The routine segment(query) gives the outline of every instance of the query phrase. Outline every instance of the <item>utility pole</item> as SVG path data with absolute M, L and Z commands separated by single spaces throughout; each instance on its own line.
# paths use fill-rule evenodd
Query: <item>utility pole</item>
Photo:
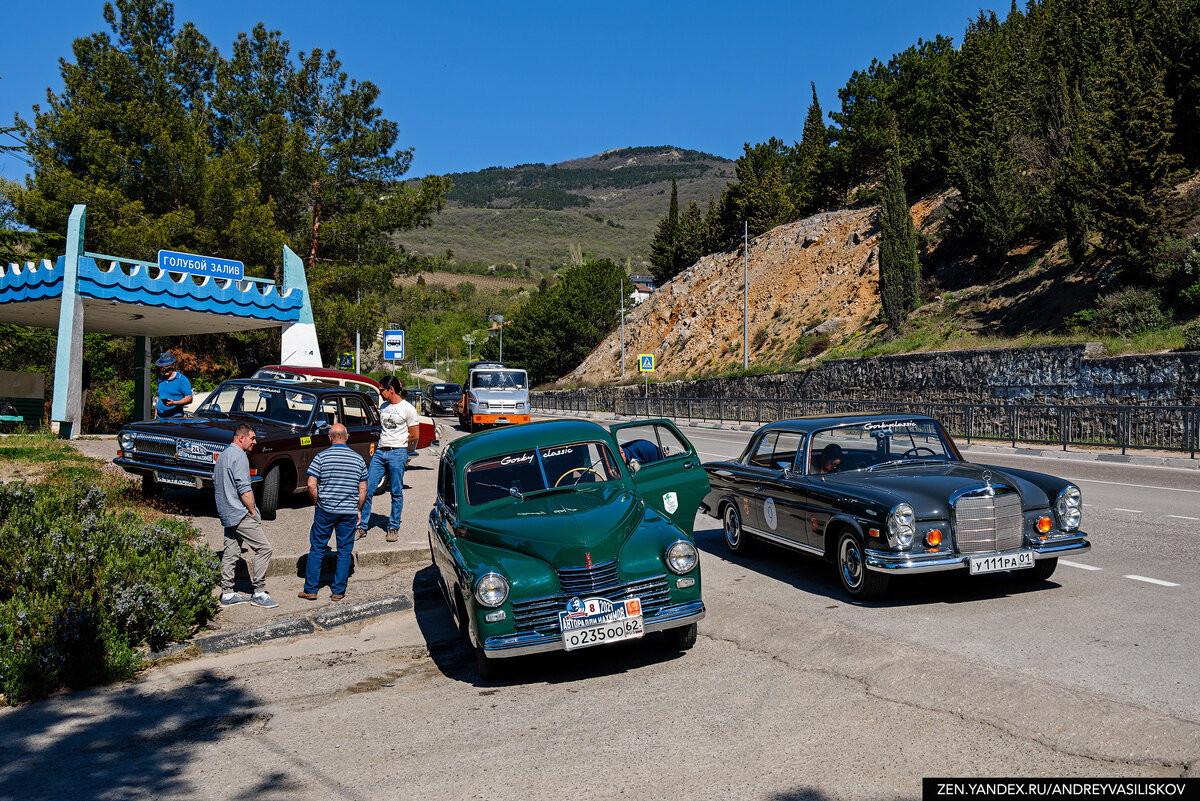
M 356 321 L 355 346 L 355 354 L 354 371 L 361 374 L 361 362 L 360 333 L 358 324 Z M 356 289 L 356 306 L 361 306 L 361 288 Z
M 624 276 L 621 279 L 621 344 L 621 378 L 625 378 L 625 362 L 626 358 L 625 349 L 625 326 L 624 303 L 625 292 L 624 291 Z
M 748 219 L 744 223 L 744 293 L 743 316 L 743 369 L 748 371 Z

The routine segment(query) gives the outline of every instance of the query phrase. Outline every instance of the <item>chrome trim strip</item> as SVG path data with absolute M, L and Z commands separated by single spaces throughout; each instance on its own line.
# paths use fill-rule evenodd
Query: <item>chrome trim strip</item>
M 883 572 L 895 572 L 909 574 L 965 569 L 972 557 L 995 555 L 983 553 L 959 554 L 934 554 L 924 555 L 902 554 L 864 549 L 864 558 L 867 569 Z M 1071 537 L 1067 542 L 1041 543 L 1009 551 L 1002 551 L 994 553 L 1012 553 L 1028 550 L 1033 551 L 1035 560 L 1055 557 L 1067 553 L 1076 554 L 1090 551 L 1090 545 L 1088 541 L 1078 537 Z
M 799 543 L 795 541 L 786 539 L 774 534 L 743 525 L 743 530 L 757 537 L 793 550 L 820 557 L 824 557 L 824 550 L 804 543 Z
M 203 470 L 193 466 L 184 464 L 174 465 L 166 465 L 159 463 L 154 463 L 125 458 L 114 458 L 113 463 L 136 475 L 154 474 L 156 481 L 158 472 L 173 473 L 193 476 L 202 479 L 210 485 L 213 480 L 213 469 Z M 260 475 L 255 475 L 250 477 L 252 485 L 262 482 L 264 477 Z
M 522 656 L 564 649 L 561 635 L 544 635 L 531 632 L 529 633 L 488 637 L 483 644 L 484 651 L 489 658 L 505 658 Z M 690 624 L 704 618 L 705 612 L 703 601 L 698 600 L 672 606 L 663 607 L 653 619 L 644 619 L 644 629 L 648 633 Z

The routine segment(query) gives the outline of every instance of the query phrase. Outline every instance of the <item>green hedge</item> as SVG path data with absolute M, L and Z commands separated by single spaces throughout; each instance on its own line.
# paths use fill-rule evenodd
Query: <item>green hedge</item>
M 149 523 L 132 511 L 109 510 L 107 493 L 90 482 L 81 481 L 68 485 L 15 483 L 0 485 L 0 689 L 9 704 L 44 695 L 62 686 L 77 687 L 128 677 L 137 668 L 142 644 L 155 649 L 184 638 L 216 613 L 212 590 L 219 578 L 219 560 L 187 522 L 166 518 Z

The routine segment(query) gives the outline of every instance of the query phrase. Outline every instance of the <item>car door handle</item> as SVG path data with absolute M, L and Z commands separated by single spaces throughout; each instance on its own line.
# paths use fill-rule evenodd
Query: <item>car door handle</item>
M 696 466 L 695 462 L 688 461 L 683 464 L 684 469 L 690 469 Z

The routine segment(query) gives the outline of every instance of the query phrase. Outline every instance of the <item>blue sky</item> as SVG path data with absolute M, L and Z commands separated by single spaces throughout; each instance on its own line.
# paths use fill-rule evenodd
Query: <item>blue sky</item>
M 378 2 L 294 0 L 176 0 L 176 24 L 191 20 L 225 56 L 237 34 L 261 21 L 291 41 L 293 54 L 316 47 L 336 50 L 349 76 L 374 82 L 381 88 L 380 107 L 400 128 L 399 145 L 416 149 L 410 177 L 536 162 L 552 163 L 624 146 L 673 145 L 736 159 L 746 142 L 799 139 L 815 80 L 823 111 L 838 108 L 837 92 L 853 71 L 940 33 L 959 43 L 968 22 L 984 7 L 1006 12 L 1010 5 L 964 0 L 822 2 L 771 0 L 737 2 L 521 2 Z M 15 112 L 31 119 L 30 107 L 61 86 L 58 59 L 70 58 L 73 39 L 106 29 L 100 0 L 10 0 L 4 13 L 7 34 L 0 50 L 0 121 L 7 125 Z M 10 156 L 0 158 L 0 176 L 17 180 L 27 167 Z

